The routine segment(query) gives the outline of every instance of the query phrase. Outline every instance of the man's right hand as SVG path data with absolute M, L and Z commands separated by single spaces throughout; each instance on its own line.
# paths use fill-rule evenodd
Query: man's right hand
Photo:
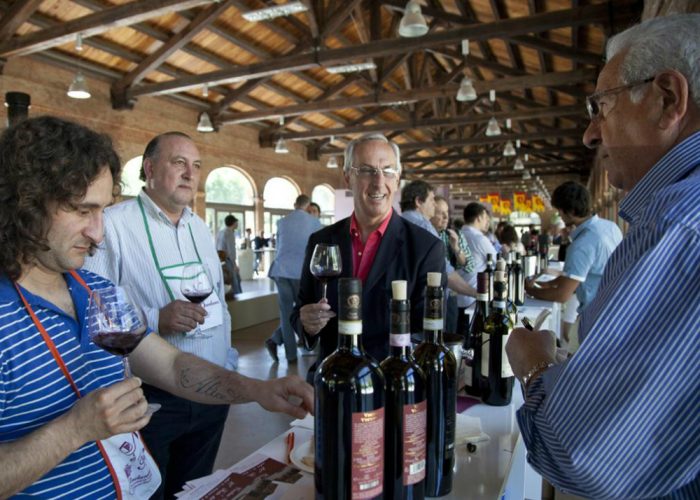
M 74 434 L 79 441 L 79 446 L 87 442 L 100 440 L 118 434 L 136 431 L 144 427 L 150 420 L 150 415 L 146 414 L 148 406 L 141 387 L 141 380 L 137 378 L 129 378 L 113 385 L 93 391 L 81 398 L 66 415 L 74 429 Z
M 317 303 L 311 304 L 307 304 L 301 307 L 299 312 L 301 321 L 304 329 L 309 335 L 315 336 L 324 328 L 330 319 L 337 315 L 332 310 L 326 299 L 323 299 Z
M 199 324 L 203 324 L 206 314 L 206 310 L 202 305 L 180 300 L 176 300 L 159 310 L 158 334 L 163 335 L 181 334 L 193 330 Z

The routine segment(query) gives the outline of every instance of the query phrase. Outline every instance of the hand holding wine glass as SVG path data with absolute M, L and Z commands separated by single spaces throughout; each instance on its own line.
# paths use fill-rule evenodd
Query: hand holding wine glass
M 182 279 L 180 283 L 180 290 L 184 297 L 193 303 L 200 304 L 213 292 L 213 283 L 210 272 L 206 265 L 199 263 L 191 263 L 183 267 Z M 198 323 L 194 330 L 185 334 L 189 338 L 201 339 L 211 337 L 211 334 L 204 333 Z
M 334 244 L 317 243 L 315 247 L 312 256 L 310 264 L 310 271 L 313 276 L 321 282 L 322 286 L 322 299 L 326 299 L 327 295 L 327 280 L 340 276 L 342 269 L 342 264 L 339 246 Z
M 121 356 L 125 378 L 132 377 L 128 356 L 138 345 L 144 337 L 147 331 L 147 326 L 143 312 L 134 299 L 133 293 L 128 287 L 116 286 L 111 286 L 106 288 L 92 291 L 90 295 L 87 320 L 89 338 L 99 347 L 114 355 Z M 149 412 L 153 413 L 161 407 L 157 404 L 149 405 Z

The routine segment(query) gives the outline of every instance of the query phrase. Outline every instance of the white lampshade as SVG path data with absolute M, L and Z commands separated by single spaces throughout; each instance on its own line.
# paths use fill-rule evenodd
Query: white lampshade
M 214 132 L 214 127 L 210 118 L 209 114 L 205 111 L 200 114 L 199 119 L 197 126 L 197 131 L 204 133 Z
M 330 169 L 337 169 L 339 165 L 338 166 L 338 162 L 336 156 L 331 156 L 328 160 L 326 166 Z
M 468 101 L 473 101 L 477 99 L 477 94 L 475 90 L 472 82 L 470 78 L 465 76 L 462 80 L 460 84 L 458 92 L 456 96 L 457 101 L 463 102 Z
M 78 72 L 76 75 L 67 92 L 67 95 L 72 98 L 79 99 L 87 99 L 91 97 L 91 93 L 90 93 L 85 79 L 81 72 Z
M 403 37 L 417 37 L 425 35 L 430 30 L 422 14 L 420 6 L 416 0 L 411 0 L 407 3 L 403 17 L 401 19 L 399 27 L 399 35 Z
M 509 157 L 510 156 L 514 156 L 516 155 L 516 151 L 513 145 L 512 141 L 507 141 L 503 151 L 503 156 Z
M 522 177 L 523 180 L 529 180 L 531 179 L 531 175 L 529 171 L 528 170 L 524 170 Z
M 501 134 L 501 130 L 499 125 L 495 118 L 496 117 L 491 117 L 488 123 L 488 125 L 485 134 L 490 137 L 493 136 L 497 136 Z
M 286 143 L 282 137 L 280 137 L 277 141 L 275 147 L 275 153 L 281 154 L 285 154 L 289 153 L 289 151 L 286 145 Z
M 523 170 L 524 168 L 524 164 L 522 160 L 518 157 L 519 158 L 516 158 L 513 168 L 515 170 Z

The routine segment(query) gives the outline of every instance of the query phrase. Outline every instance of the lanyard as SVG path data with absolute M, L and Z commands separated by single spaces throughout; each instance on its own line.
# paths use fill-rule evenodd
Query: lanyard
M 77 397 L 80 398 L 81 394 L 77 386 L 71 376 L 57 348 L 31 307 L 21 290 L 18 284 L 14 282 L 15 287 L 25 307 L 38 331 L 39 331 L 44 341 L 59 367 L 71 386 Z M 80 284 L 90 293 L 90 289 L 83 279 L 72 269 L 70 273 L 76 281 Z M 79 314 L 77 310 L 75 315 Z
M 151 254 L 156 268 L 169 296 L 171 301 L 175 300 L 176 298 L 168 282 L 168 278 L 164 275 L 163 271 L 175 267 L 183 266 L 189 263 L 184 262 L 181 264 L 162 268 L 159 263 L 153 242 L 152 234 L 151 233 L 144 208 L 140 195 L 137 200 L 142 216 L 144 225 L 147 235 Z M 188 222 L 188 228 L 195 251 L 197 255 L 197 262 L 201 264 L 202 262 L 192 231 L 190 224 Z M 170 279 L 177 279 L 174 277 L 170 277 Z
M 58 350 L 55 344 L 29 304 L 21 290 L 18 284 L 14 282 L 15 287 L 27 311 L 60 369 L 78 398 L 82 396 Z M 99 441 L 95 441 L 109 471 L 114 484 L 118 499 L 122 498 L 121 488 L 112 464 L 103 446 Z M 72 277 L 90 293 L 92 291 L 82 278 L 75 270 L 71 270 L 70 273 Z M 76 309 L 76 316 L 80 313 Z

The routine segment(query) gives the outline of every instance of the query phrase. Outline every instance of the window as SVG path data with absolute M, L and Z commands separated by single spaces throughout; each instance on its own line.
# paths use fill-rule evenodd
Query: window
M 140 174 L 142 162 L 142 156 L 137 156 L 128 161 L 122 168 L 121 177 L 121 193 L 122 197 L 127 198 L 136 197 L 139 193 L 145 184 L 145 182 L 140 179 Z
M 263 194 L 264 204 L 264 229 L 265 235 L 269 237 L 276 233 L 276 221 L 293 211 L 293 207 L 297 197 L 300 193 L 299 189 L 291 181 L 279 177 L 275 177 L 268 180 L 265 186 Z
M 232 167 L 219 167 L 210 172 L 205 182 L 206 204 L 206 222 L 211 232 L 215 236 L 224 226 L 224 218 L 231 213 L 238 219 L 237 241 L 240 247 L 247 227 L 255 234 L 254 217 L 254 188 L 252 183 L 242 171 Z
M 319 185 L 313 188 L 311 199 L 321 207 L 321 215 L 320 220 L 323 225 L 329 225 L 335 222 L 335 191 L 327 185 Z

